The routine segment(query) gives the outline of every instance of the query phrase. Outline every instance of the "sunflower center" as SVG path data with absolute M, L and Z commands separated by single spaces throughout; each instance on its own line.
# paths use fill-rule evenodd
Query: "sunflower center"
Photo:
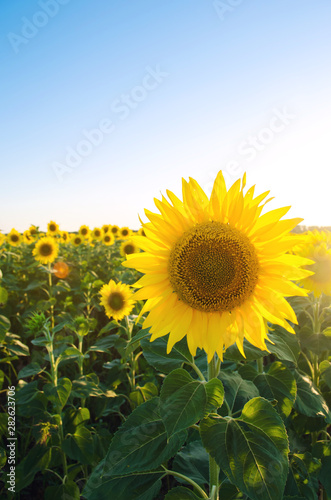
M 116 234 L 118 230 L 116 227 L 113 227 L 111 230 L 112 233 Z
M 86 234 L 87 236 L 87 230 L 88 229 L 85 228 L 81 229 L 81 234 L 85 236 Z
M 81 239 L 78 237 L 76 238 L 74 239 L 76 240 L 74 240 L 76 244 L 80 244 L 81 243 Z
M 328 282 L 331 278 L 331 261 L 330 256 L 318 257 L 314 254 L 314 259 L 316 260 L 315 264 L 306 267 L 306 268 L 316 273 L 309 278 L 317 283 L 323 284 Z
M 95 236 L 98 237 L 100 236 L 100 231 L 98 230 L 95 231 Z
M 19 239 L 18 235 L 14 234 L 12 235 L 11 236 L 11 241 L 13 242 L 17 242 Z
M 49 230 L 53 232 L 56 231 L 56 226 L 54 224 L 50 224 L 49 229 Z
M 105 236 L 104 239 L 105 242 L 109 242 L 110 241 L 110 237 L 109 236 Z
M 108 300 L 108 304 L 113 310 L 117 311 L 121 310 L 124 304 L 124 300 L 122 294 L 118 292 L 114 292 L 110 294 Z
M 125 244 L 124 250 L 125 254 L 130 254 L 134 253 L 134 248 L 132 244 L 127 244 L 126 246 Z
M 123 236 L 127 236 L 128 234 L 128 230 L 124 229 L 123 231 L 122 229 L 122 234 Z
M 52 246 L 50 244 L 46 243 L 45 243 L 41 245 L 39 251 L 42 256 L 47 257 L 45 256 L 50 256 L 52 253 Z
M 255 248 L 246 235 L 226 224 L 215 222 L 205 222 L 197 225 L 184 233 L 174 246 L 169 259 L 169 278 L 174 290 L 182 301 L 193 308 L 205 312 L 230 311 L 234 308 L 240 306 L 253 293 L 258 277 L 259 266 Z

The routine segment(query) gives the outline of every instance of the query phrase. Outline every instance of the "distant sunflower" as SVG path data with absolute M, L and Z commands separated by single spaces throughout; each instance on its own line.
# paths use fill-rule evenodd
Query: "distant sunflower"
M 61 237 L 60 239 L 61 243 L 65 243 L 69 241 L 70 237 L 68 232 L 66 231 L 61 231 L 60 235 Z
M 59 234 L 59 227 L 57 223 L 53 221 L 50 221 L 47 226 L 47 233 L 49 236 L 53 236 Z
M 109 318 L 113 318 L 118 321 L 122 319 L 126 315 L 130 314 L 135 302 L 132 298 L 132 293 L 129 286 L 120 282 L 117 284 L 111 279 L 108 284 L 103 285 L 100 291 L 101 298 L 100 303 L 105 309 L 105 313 Z
M 28 244 L 28 245 L 33 243 L 35 240 L 35 239 L 31 234 L 29 230 L 25 230 L 23 234 L 23 239 L 24 243 Z
M 122 239 L 129 238 L 131 236 L 132 232 L 128 227 L 122 227 L 119 231 L 119 237 Z
M 116 225 L 114 225 L 110 227 L 110 231 L 113 235 L 114 237 L 118 237 L 119 235 L 120 228 Z
M 39 232 L 37 227 L 35 225 L 31 225 L 29 228 L 29 232 L 31 236 L 35 239 L 37 239 L 38 235 Z
M 120 252 L 122 256 L 124 256 L 139 252 L 139 249 L 133 240 L 127 240 L 122 243 L 120 247 Z
M 98 228 L 94 228 L 92 232 L 92 238 L 95 240 L 101 240 L 103 236 L 103 232 L 102 229 Z
M 305 266 L 306 269 L 315 273 L 301 280 L 302 286 L 312 292 L 317 298 L 323 293 L 327 295 L 331 295 L 331 233 L 327 231 L 318 231 L 310 231 L 302 236 L 302 244 L 298 245 L 294 248 L 294 253 L 296 255 L 310 259 L 314 262 Z
M 10 232 L 7 237 L 7 240 L 11 246 L 16 246 L 20 245 L 22 241 L 22 237 L 20 233 L 18 232 L 13 228 Z
M 109 246 L 113 244 L 114 242 L 114 236 L 110 233 L 106 233 L 102 238 L 102 242 L 107 246 Z
M 172 347 L 186 335 L 190 351 L 194 356 L 198 347 L 205 349 L 209 362 L 216 352 L 222 360 L 224 349 L 235 343 L 244 356 L 243 343 L 244 338 L 258 348 L 266 350 L 267 322 L 278 324 L 290 332 L 295 333 L 288 321 L 297 323 L 296 315 L 284 297 L 299 295 L 305 296 L 307 292 L 290 281 L 300 279 L 311 273 L 299 267 L 310 262 L 301 257 L 287 254 L 298 241 L 298 237 L 288 234 L 302 219 L 279 220 L 288 212 L 290 207 L 280 208 L 261 215 L 268 192 L 254 198 L 254 186 L 243 193 L 247 177 L 237 180 L 228 191 L 221 171 L 219 171 L 209 200 L 196 180 L 183 181 L 183 201 L 167 190 L 170 202 L 163 198 L 154 202 L 162 215 L 144 211 L 151 222 L 142 224 L 147 237 L 136 236 L 132 239 L 146 252 L 128 256 L 123 264 L 146 274 L 134 286 L 141 288 L 132 296 L 136 300 L 148 299 L 141 312 L 150 311 L 143 328 L 151 327 L 151 341 L 170 333 L 166 351 L 171 352 Z
M 0 233 L 0 247 L 6 240 L 6 238 L 4 234 Z
M 104 224 L 106 225 L 103 225 L 101 229 L 102 229 L 103 233 L 106 233 L 110 231 L 111 225 Z
M 82 225 L 79 230 L 79 234 L 85 238 L 88 238 L 90 231 L 89 227 L 85 225 Z
M 77 247 L 81 245 L 83 243 L 84 239 L 80 234 L 71 234 L 70 236 L 70 240 L 73 245 Z
M 47 236 L 38 240 L 32 252 L 36 260 L 43 264 L 53 263 L 58 254 L 58 245 L 56 241 L 53 237 Z
M 140 228 L 137 233 L 138 235 L 142 236 L 146 236 L 144 229 L 145 228 Z

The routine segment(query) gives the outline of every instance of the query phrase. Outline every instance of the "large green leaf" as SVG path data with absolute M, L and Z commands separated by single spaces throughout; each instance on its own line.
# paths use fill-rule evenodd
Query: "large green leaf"
M 232 413 L 242 409 L 245 403 L 251 399 L 259 396 L 258 390 L 254 384 L 250 380 L 245 380 L 241 377 L 239 373 L 234 372 L 230 370 L 221 370 L 218 376 L 221 380 L 224 386 L 225 396 L 226 401 Z M 226 411 L 224 404 L 222 408 Z
M 69 480 L 63 484 L 56 486 L 50 486 L 46 488 L 45 493 L 45 500 L 52 500 L 56 499 L 63 500 L 80 500 L 80 491 L 78 487 L 74 481 Z
M 136 406 L 137 406 L 152 398 L 156 396 L 158 396 L 158 388 L 152 382 L 148 382 L 143 386 L 136 386 L 136 389 L 129 394 L 129 396 L 130 400 L 134 402 Z
M 155 469 L 175 455 L 186 439 L 186 432 L 184 431 L 176 434 L 168 439 L 164 425 L 159 412 L 159 398 L 154 398 L 137 407 L 133 412 L 132 412 L 113 437 L 112 441 L 106 456 L 93 472 L 90 481 L 97 487 L 101 487 L 103 483 L 108 481 L 115 476 L 126 475 L 132 472 L 141 472 Z
M 161 478 L 165 475 L 163 470 L 156 470 L 147 472 L 128 472 L 126 476 L 115 477 L 106 475 L 100 478 L 93 472 L 88 481 L 83 492 L 83 497 L 89 500 L 110 500 L 110 493 L 112 498 L 118 500 L 154 500 L 161 487 Z
M 267 341 L 266 344 L 269 351 L 277 356 L 279 360 L 283 360 L 290 361 L 297 364 L 298 359 L 300 351 L 300 347 L 297 336 L 290 333 L 278 326 L 273 331 L 268 333 L 268 337 L 271 342 Z
M 180 486 L 174 488 L 167 493 L 164 500 L 201 500 L 201 497 L 199 497 L 191 490 L 187 488 Z
M 331 467 L 331 441 L 318 441 L 314 447 L 312 453 L 320 459 L 322 464 L 321 469 L 319 473 L 318 479 L 322 484 L 326 491 L 327 495 L 331 498 L 331 473 L 330 475 Z
M 7 303 L 8 297 L 8 293 L 6 289 L 0 286 L 0 307 L 2 307 Z
M 320 462 L 316 459 L 313 458 L 311 454 L 308 453 L 304 454 L 294 454 L 291 458 L 290 463 L 290 467 L 285 490 L 286 495 L 302 497 L 306 500 L 317 500 L 317 494 L 319 486 L 317 477 L 320 466 Z
M 198 484 L 202 486 L 209 483 L 209 455 L 199 439 L 190 443 L 177 453 L 173 463 L 172 469 L 188 477 L 193 480 Z M 184 482 L 177 478 L 177 481 Z
M 205 385 L 201 381 L 195 380 L 190 376 L 188 372 L 181 368 L 171 372 L 165 379 L 163 383 L 160 395 L 160 411 L 168 436 L 170 436 L 194 424 L 204 416 L 205 409 L 207 401 L 207 395 Z
M 36 473 L 45 469 L 48 467 L 51 457 L 51 453 L 52 449 L 44 445 L 37 445 L 31 449 L 25 457 L 19 464 L 16 470 L 16 491 L 18 492 L 30 484 L 33 480 Z
M 193 364 L 193 358 L 188 349 L 185 337 L 180 342 L 176 343 L 169 354 L 167 354 L 167 348 L 168 336 L 161 337 L 152 342 L 150 342 L 148 338 L 143 338 L 140 342 L 145 358 L 150 365 L 164 373 L 169 373 L 173 370 L 180 367 L 184 363 Z
M 28 365 L 22 368 L 19 372 L 17 376 L 18 381 L 20 379 L 29 377 L 37 374 L 43 371 L 43 369 L 37 362 L 33 362 Z
M 67 378 L 62 378 L 58 380 L 58 384 L 55 387 L 50 384 L 46 384 L 44 387 L 45 394 L 48 398 L 53 404 L 56 408 L 60 408 L 62 409 L 65 405 L 67 401 L 71 391 L 72 385 L 71 381 Z
M 227 473 L 231 482 L 235 485 L 252 500 L 259 500 L 263 499 L 274 500 L 281 499 L 284 491 L 288 469 L 288 455 L 289 449 L 286 431 L 281 418 L 268 401 L 259 397 L 251 400 L 244 407 L 240 418 L 221 417 L 211 416 L 200 423 L 202 441 L 207 450 L 216 461 L 223 471 Z
M 76 429 L 81 425 L 86 422 L 90 419 L 90 412 L 88 408 L 77 408 L 68 407 L 65 412 L 63 420 L 63 425 L 66 432 L 71 433 L 75 433 Z
M 269 368 L 267 373 L 257 375 L 253 382 L 259 390 L 260 395 L 265 398 L 271 400 L 277 400 L 277 408 L 280 414 L 283 418 L 287 417 L 291 412 L 296 396 L 296 383 L 294 377 L 289 369 L 284 366 L 281 362 L 274 362 Z
M 68 457 L 81 463 L 88 465 L 93 464 L 94 460 L 93 438 L 90 431 L 82 425 L 76 428 L 75 434 L 68 434 L 65 439 L 62 443 L 62 448 Z
M 211 412 L 216 412 L 216 410 L 222 406 L 224 398 L 224 388 L 221 380 L 217 378 L 210 379 L 205 385 L 205 389 L 207 394 L 207 398 L 206 413 L 207 414 Z
M 229 360 L 240 361 L 250 361 L 255 360 L 268 355 L 268 351 L 263 351 L 258 348 L 254 346 L 245 339 L 244 338 L 243 348 L 245 355 L 245 357 L 241 354 L 236 344 L 231 345 L 224 353 L 224 358 Z
M 317 389 L 308 376 L 302 374 L 295 370 L 294 375 L 296 380 L 297 386 L 297 397 L 294 406 L 296 410 L 304 415 L 312 417 L 320 416 L 325 417 L 327 423 L 331 423 L 331 414 L 327 404 L 322 396 Z

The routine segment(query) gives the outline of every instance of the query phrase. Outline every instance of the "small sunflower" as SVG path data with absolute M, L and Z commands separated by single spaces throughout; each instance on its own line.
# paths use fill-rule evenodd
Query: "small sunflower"
M 6 238 L 4 234 L 0 233 L 0 248 L 2 245 L 6 240 Z
M 110 227 L 110 231 L 114 237 L 118 237 L 119 235 L 120 228 L 116 225 L 114 225 Z
M 113 318 L 118 321 L 119 321 L 125 316 L 129 314 L 133 308 L 135 302 L 132 298 L 132 293 L 129 286 L 120 282 L 116 284 L 114 280 L 110 280 L 108 284 L 103 285 L 100 291 L 101 298 L 100 303 L 105 309 L 105 313 L 109 318 Z
M 302 244 L 296 246 L 292 251 L 297 255 L 312 260 L 314 262 L 305 266 L 304 268 L 314 273 L 301 280 L 302 286 L 312 292 L 317 298 L 323 293 L 327 295 L 331 295 L 331 233 L 327 231 L 314 231 L 310 231 L 302 236 Z
M 140 228 L 137 233 L 139 236 L 146 236 L 144 229 L 145 228 Z
M 84 239 L 80 234 L 71 234 L 70 236 L 70 240 L 73 245 L 77 247 L 81 245 L 83 243 Z
M 119 236 L 121 239 L 125 239 L 130 237 L 132 233 L 132 231 L 127 227 L 122 227 L 119 231 Z
M 38 227 L 34 225 L 31 225 L 29 228 L 29 232 L 30 234 L 34 239 L 35 240 L 37 239 L 39 232 Z
M 111 227 L 111 225 L 108 225 L 106 224 L 102 226 L 102 229 L 103 233 L 106 233 L 110 231 Z
M 68 232 L 66 231 L 61 231 L 60 235 L 60 239 L 61 243 L 65 243 L 69 241 L 70 237 Z
M 110 233 L 106 233 L 102 238 L 102 242 L 107 246 L 109 246 L 113 244 L 115 240 L 114 241 L 114 236 Z
M 92 232 L 92 237 L 94 240 L 98 240 L 98 241 L 102 239 L 103 235 L 103 233 L 102 229 L 98 228 L 94 228 Z
M 132 238 L 144 252 L 128 256 L 124 266 L 136 269 L 145 274 L 135 285 L 139 290 L 132 296 L 136 300 L 148 299 L 140 313 L 150 312 L 142 327 L 149 328 L 152 334 L 151 341 L 170 333 L 167 348 L 168 354 L 174 345 L 186 335 L 190 351 L 194 356 L 198 347 L 205 349 L 209 362 L 216 352 L 221 359 L 226 348 L 235 343 L 242 354 L 244 338 L 260 349 L 267 350 L 267 322 L 278 324 L 290 332 L 295 333 L 288 321 L 297 324 L 297 317 L 285 297 L 298 295 L 307 296 L 306 291 L 291 282 L 307 276 L 312 273 L 299 267 L 312 261 L 288 253 L 298 241 L 298 237 L 288 233 L 303 219 L 280 220 L 288 211 L 290 207 L 276 209 L 261 215 L 269 191 L 254 197 L 254 186 L 244 194 L 246 176 L 236 181 L 228 191 L 221 171 L 216 178 L 210 200 L 195 180 L 183 181 L 183 202 L 168 190 L 169 201 L 163 197 L 155 202 L 160 214 L 144 211 L 151 222 L 142 224 L 147 237 L 136 236 Z
M 120 252 L 122 256 L 124 256 L 139 252 L 139 249 L 133 240 L 127 240 L 122 243 L 120 247 Z
M 35 240 L 35 239 L 31 234 L 29 230 L 25 230 L 23 234 L 23 239 L 24 243 L 28 244 L 28 245 L 33 243 Z
M 58 245 L 56 241 L 53 237 L 47 236 L 38 240 L 32 252 L 36 260 L 43 264 L 53 263 L 58 254 Z
M 82 225 L 79 230 L 78 233 L 85 238 L 88 238 L 90 233 L 90 230 L 88 226 L 84 225 Z
M 49 236 L 53 236 L 59 234 L 59 227 L 57 223 L 53 221 L 50 221 L 47 226 L 47 233 Z
M 10 245 L 15 246 L 19 246 L 22 241 L 22 237 L 20 233 L 13 228 L 10 232 L 7 237 L 7 241 L 8 241 Z

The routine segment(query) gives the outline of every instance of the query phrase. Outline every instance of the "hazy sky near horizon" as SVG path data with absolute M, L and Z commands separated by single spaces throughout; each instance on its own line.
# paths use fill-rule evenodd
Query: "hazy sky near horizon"
M 331 225 L 330 209 L 331 53 L 331 0 L 214 0 L 141 0 L 137 1 L 73 0 L 9 0 L 1 2 L 0 33 L 0 64 L 2 69 L 1 114 L 1 165 L 0 230 L 7 232 L 13 227 L 22 232 L 34 223 L 45 230 L 47 222 L 54 220 L 65 230 L 76 230 L 82 223 L 93 227 L 108 223 L 137 228 L 144 208 L 155 210 L 153 199 L 169 189 L 181 196 L 181 178 L 194 177 L 209 195 L 216 173 L 222 168 L 229 185 L 246 171 L 248 185 L 256 184 L 257 194 L 269 189 L 275 198 L 269 208 L 291 205 L 290 215 L 303 218 L 306 225 Z

